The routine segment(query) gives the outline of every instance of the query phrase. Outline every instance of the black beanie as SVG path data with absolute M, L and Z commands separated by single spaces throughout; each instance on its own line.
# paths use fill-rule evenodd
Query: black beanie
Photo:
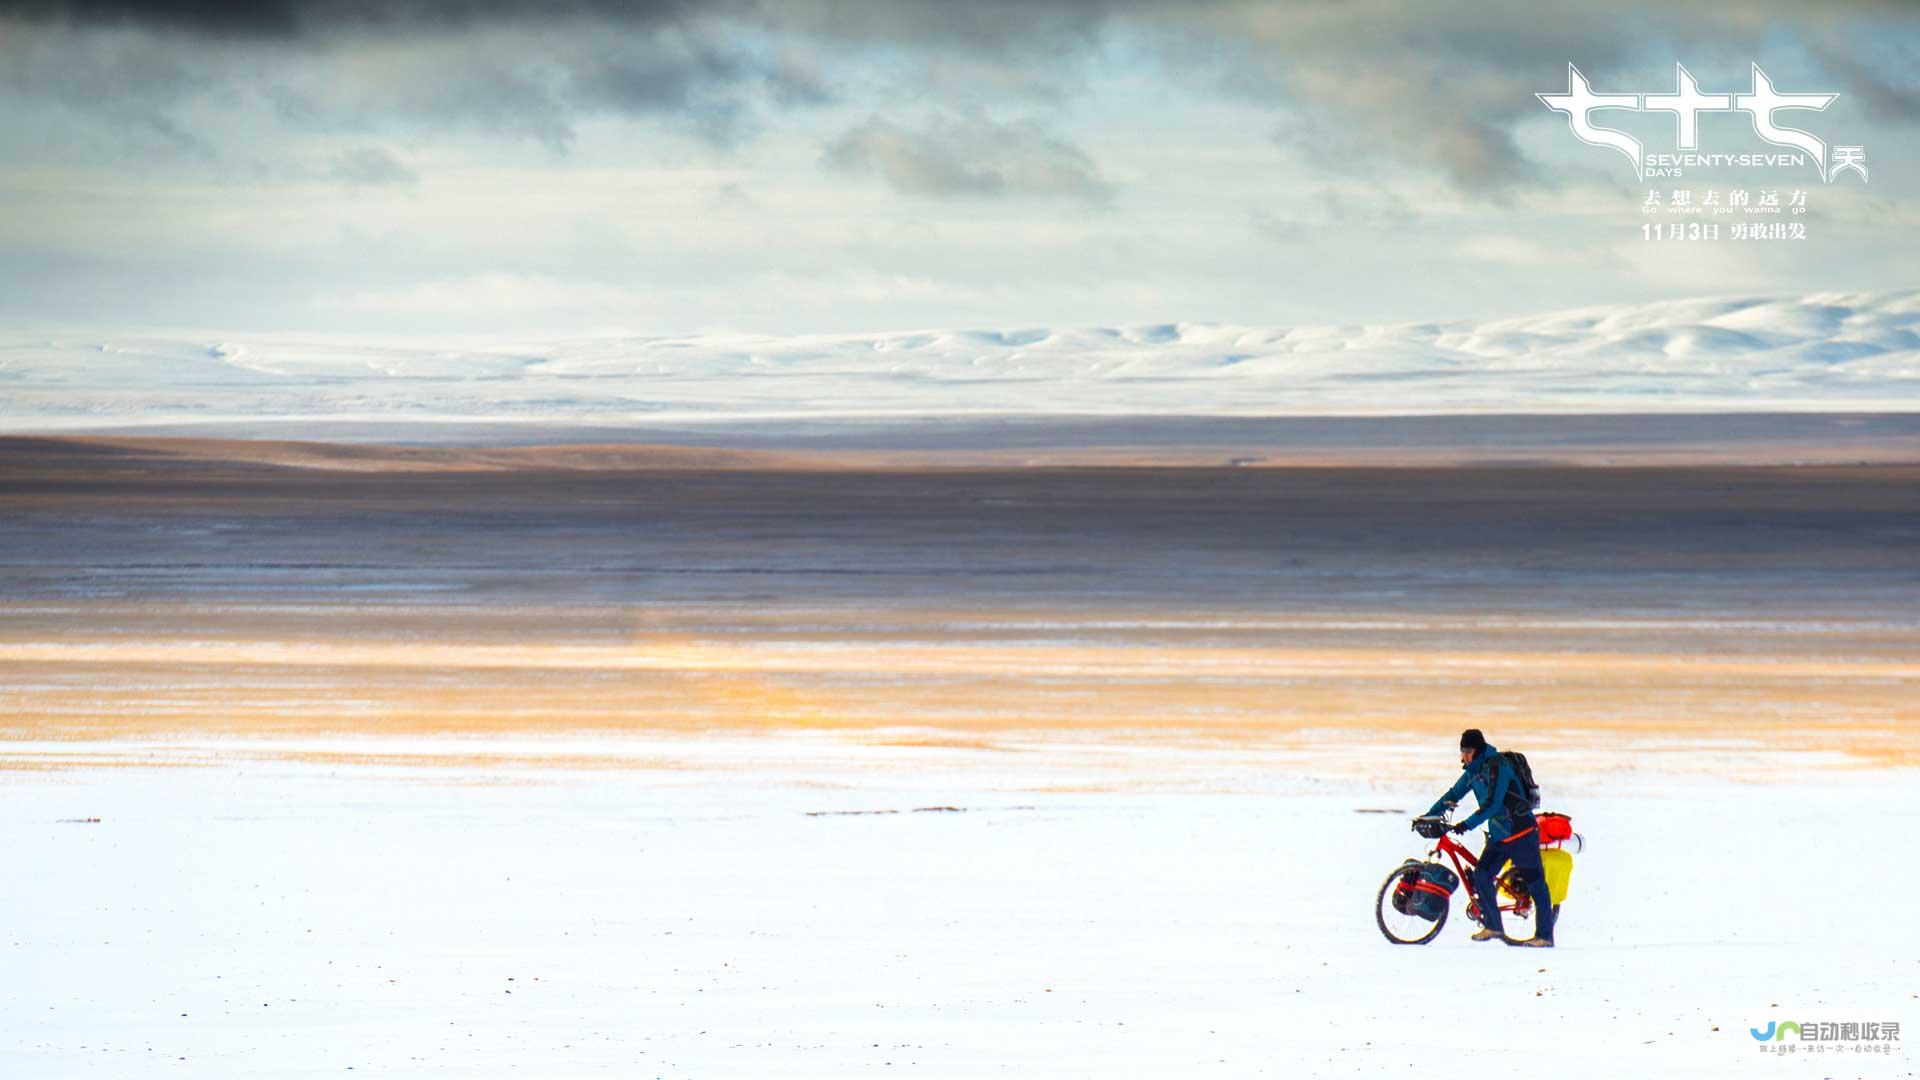
M 1479 729 L 1467 729 L 1461 733 L 1460 746 L 1461 751 L 1472 750 L 1478 752 L 1486 747 L 1486 740 Z

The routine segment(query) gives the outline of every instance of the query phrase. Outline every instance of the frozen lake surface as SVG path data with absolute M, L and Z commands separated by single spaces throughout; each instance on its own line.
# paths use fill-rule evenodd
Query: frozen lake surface
M 1778 468 L 691 470 L 579 467 L 573 458 L 493 472 L 371 471 L 338 447 L 331 468 L 236 458 L 237 448 L 14 440 L 0 464 L 0 847 L 9 859 L 0 887 L 0 1077 L 344 1075 L 577 1076 L 1372 1076 L 1523 1069 L 1559 1076 L 1911 1076 L 1904 1041 L 1772 1055 L 1747 1033 L 1773 1022 L 1913 1025 L 1920 1016 L 1920 933 L 1913 919 L 1916 737 L 1916 473 L 1911 465 Z M 1430 948 L 1389 946 L 1371 917 L 1380 882 L 1421 845 L 1405 824 L 1454 778 L 1453 738 L 1467 725 L 1531 756 L 1555 806 L 1587 836 L 1554 952 L 1469 944 L 1463 910 Z
M 1586 837 L 1554 952 L 1469 944 L 1463 898 L 1434 946 L 1389 946 L 1369 914 L 1377 886 L 1399 861 L 1422 850 L 1404 823 L 1452 780 L 1447 746 L 1432 752 L 1430 783 L 1343 780 L 1286 757 L 1158 758 L 1129 785 L 1093 784 L 1087 756 L 905 748 L 848 757 L 843 748 L 779 739 L 657 747 L 676 767 L 585 770 L 479 764 L 384 764 L 352 755 L 395 745 L 337 740 L 332 761 L 249 756 L 245 742 L 208 746 L 210 765 L 7 772 L 0 788 L 0 841 L 12 867 L 0 892 L 9 978 L 0 983 L 0 1076 L 460 1075 L 464 1076 L 1245 1075 L 1371 1077 L 1410 1070 L 1462 1076 L 1497 1038 L 1553 1076 L 1912 1076 L 1904 1039 L 1888 1054 L 1802 1048 L 1775 1061 L 1748 1032 L 1773 1020 L 1899 1023 L 1908 1040 L 1920 1015 L 1920 933 L 1904 914 L 1920 874 L 1906 855 L 1920 817 L 1910 772 L 1811 772 L 1790 786 L 1662 776 L 1609 760 L 1546 782 Z M 478 757 L 485 740 L 423 741 L 406 749 Z

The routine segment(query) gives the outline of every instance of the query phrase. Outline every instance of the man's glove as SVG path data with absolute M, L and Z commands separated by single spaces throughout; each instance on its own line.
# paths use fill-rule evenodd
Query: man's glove
M 1449 830 L 1452 834 L 1462 834 L 1468 832 L 1470 828 L 1463 822 L 1453 824 Z

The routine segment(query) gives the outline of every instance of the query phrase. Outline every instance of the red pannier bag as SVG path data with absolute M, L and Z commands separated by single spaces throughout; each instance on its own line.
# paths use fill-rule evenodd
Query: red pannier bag
M 1552 812 L 1544 812 L 1536 815 L 1536 821 L 1540 843 L 1545 846 L 1562 842 L 1571 838 L 1573 833 L 1570 816 Z

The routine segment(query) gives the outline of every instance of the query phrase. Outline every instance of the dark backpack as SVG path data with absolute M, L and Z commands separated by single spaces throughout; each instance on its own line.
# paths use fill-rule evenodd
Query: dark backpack
M 1516 784 L 1509 787 L 1503 809 L 1510 815 L 1529 814 L 1541 805 L 1540 792 L 1524 753 L 1503 751 L 1489 759 L 1487 778 L 1490 793 L 1496 785 L 1497 777 L 1496 769 L 1499 761 L 1503 760 L 1513 769 Z

